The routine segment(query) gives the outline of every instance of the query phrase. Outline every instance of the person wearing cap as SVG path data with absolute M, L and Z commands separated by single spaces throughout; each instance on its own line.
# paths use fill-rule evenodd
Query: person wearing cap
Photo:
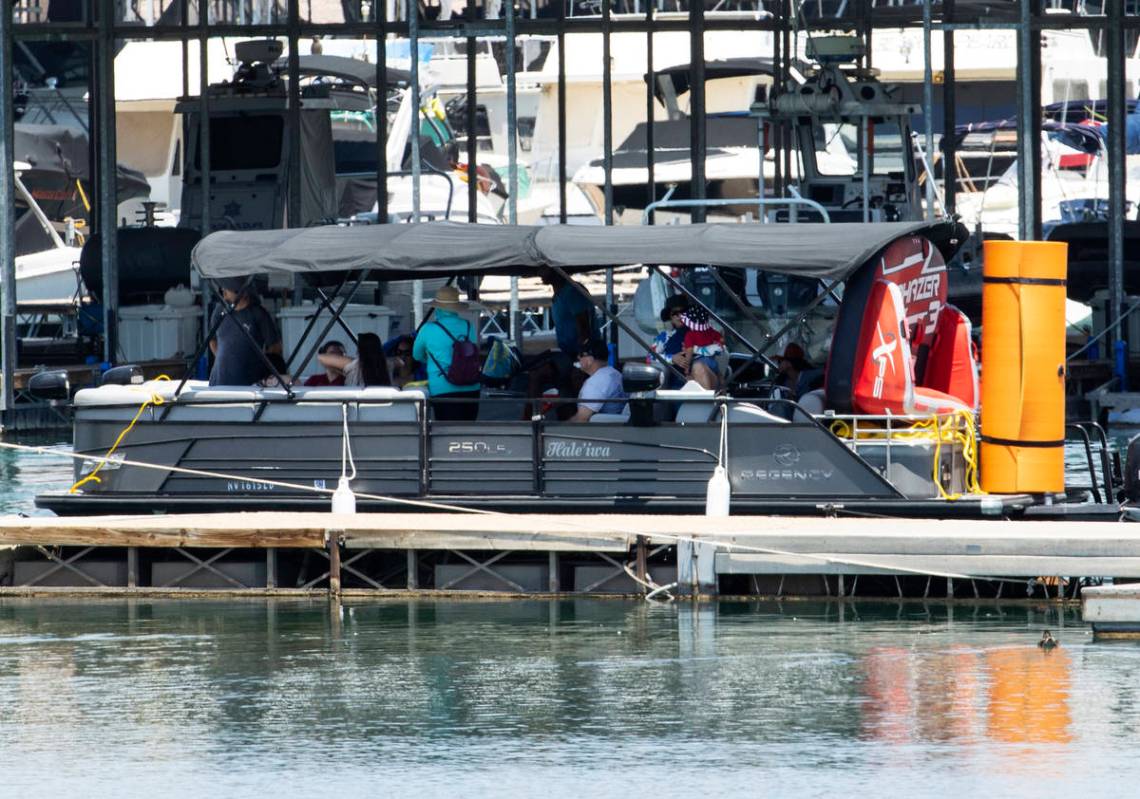
M 460 316 L 458 312 L 467 309 L 467 304 L 459 300 L 459 292 L 454 286 L 445 285 L 436 292 L 432 319 L 422 325 L 415 338 L 412 353 L 413 358 L 427 366 L 428 388 L 436 421 L 475 421 L 478 413 L 479 384 L 456 385 L 447 380 L 446 374 L 451 364 L 453 344 L 460 339 L 477 343 L 477 332 L 469 321 Z
M 669 297 L 660 313 L 661 320 L 670 326 L 659 333 L 651 345 L 654 352 L 675 365 L 682 373 L 688 374 L 690 355 L 684 351 L 683 344 L 687 329 L 682 319 L 682 315 L 689 305 L 688 297 L 682 295 L 674 295 Z M 665 376 L 665 388 L 672 389 L 680 388 L 684 381 L 672 370 L 668 370 Z M 648 363 L 659 363 L 658 359 L 650 355 L 646 357 Z
M 215 309 L 212 326 L 216 323 L 215 333 L 208 344 L 215 358 L 209 381 L 210 385 L 234 385 L 247 386 L 257 384 L 271 373 L 262 354 L 281 353 L 282 346 L 280 334 L 272 317 L 261 304 L 256 292 L 241 278 L 229 278 L 219 281 L 224 300 L 233 310 L 220 306 Z
M 777 386 L 782 386 L 788 389 L 796 399 L 807 390 L 807 386 L 801 384 L 807 379 L 811 379 L 816 371 L 811 363 L 807 361 L 805 352 L 801 345 L 793 342 L 787 345 L 783 353 L 776 359 L 779 371 L 773 383 Z
M 578 355 L 579 368 L 588 375 L 579 393 L 576 413 L 569 421 L 574 422 L 588 422 L 595 413 L 622 414 L 626 409 L 626 403 L 616 400 L 623 400 L 627 396 L 623 390 L 621 373 L 608 363 L 609 350 L 605 342 L 598 340 L 584 342 Z
M 683 351 L 689 355 L 689 376 L 703 388 L 710 390 L 718 390 L 721 384 L 721 368 L 718 359 L 723 357 L 725 351 L 723 335 L 711 325 L 709 312 L 703 307 L 691 305 L 682 314 L 681 318 L 686 328 L 686 332 L 682 343 Z

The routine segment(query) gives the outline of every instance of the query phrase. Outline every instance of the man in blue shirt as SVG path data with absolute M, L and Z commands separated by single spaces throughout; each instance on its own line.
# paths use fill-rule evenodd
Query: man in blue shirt
M 480 384 L 458 386 L 447 380 L 446 374 L 451 364 L 453 345 L 457 339 L 477 342 L 477 332 L 472 324 L 457 313 L 468 306 L 460 301 L 458 290 L 448 284 L 436 292 L 433 317 L 421 326 L 413 345 L 413 358 L 427 366 L 428 385 L 433 412 L 437 421 L 472 421 L 477 419 Z

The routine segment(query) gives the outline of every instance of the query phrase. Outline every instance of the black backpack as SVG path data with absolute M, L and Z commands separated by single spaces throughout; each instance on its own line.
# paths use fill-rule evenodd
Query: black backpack
M 462 339 L 456 338 L 443 324 L 435 322 L 453 342 L 450 365 L 445 370 L 437 359 L 428 352 L 429 356 L 448 382 L 457 386 L 471 385 L 480 383 L 482 365 L 477 345 L 469 340 L 471 327 L 469 321 L 467 332 Z

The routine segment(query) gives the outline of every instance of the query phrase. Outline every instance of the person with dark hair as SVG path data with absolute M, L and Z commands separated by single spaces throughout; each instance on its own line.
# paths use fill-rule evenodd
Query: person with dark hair
M 576 414 L 569 421 L 574 422 L 587 422 L 596 413 L 620 414 L 625 412 L 626 403 L 621 401 L 627 396 L 622 387 L 622 374 L 608 363 L 609 351 L 604 341 L 586 341 L 580 348 L 578 359 L 579 368 L 588 375 L 579 394 Z
M 385 352 L 389 359 L 389 365 L 393 385 L 402 388 L 409 382 L 426 380 L 427 375 L 424 366 L 413 357 L 414 339 L 411 335 L 403 334 L 391 340 L 385 345 Z
M 308 377 L 304 382 L 304 386 L 309 387 L 332 386 L 345 386 L 345 374 L 335 366 L 323 365 L 325 370 L 323 374 L 319 373 Z M 330 340 L 323 343 L 318 351 L 318 360 L 320 355 L 345 356 L 344 344 L 336 340 Z
M 261 304 L 256 292 L 240 278 L 231 278 L 220 281 L 223 298 L 234 310 L 219 305 L 215 310 L 213 320 L 216 325 L 214 337 L 208 342 L 215 359 L 209 381 L 210 386 L 223 385 L 246 386 L 257 384 L 270 373 L 262 354 L 281 352 L 281 336 L 271 316 Z
M 668 298 L 660 314 L 661 321 L 666 323 L 670 326 L 660 333 L 652 343 L 653 351 L 674 365 L 682 374 L 688 374 L 692 354 L 684 351 L 683 344 L 688 331 L 682 318 L 689 305 L 688 297 L 681 295 L 673 295 Z M 670 389 L 679 389 L 685 381 L 669 369 L 666 373 L 664 387 Z M 646 361 L 652 364 L 660 362 L 650 354 Z
M 319 354 L 318 359 L 323 366 L 337 368 L 344 373 L 344 385 L 357 387 L 374 386 L 387 386 L 391 385 L 387 362 L 380 339 L 375 333 L 362 333 L 357 339 L 357 358 L 349 359 L 346 355 Z

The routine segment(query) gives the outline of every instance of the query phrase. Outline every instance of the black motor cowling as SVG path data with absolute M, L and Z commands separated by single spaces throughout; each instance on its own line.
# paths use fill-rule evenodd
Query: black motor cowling
M 1124 497 L 1126 501 L 1133 503 L 1140 504 L 1140 433 L 1129 440 L 1126 449 L 1126 456 L 1123 474 Z
M 28 393 L 37 399 L 48 401 L 67 401 L 70 396 L 70 388 L 69 375 L 66 370 L 51 370 L 38 372 L 29 378 L 26 386 Z
M 624 364 L 622 371 L 622 383 L 623 389 L 629 397 L 630 424 L 634 426 L 653 426 L 656 422 L 654 416 L 654 406 L 657 390 L 661 385 L 662 371 L 652 364 L 632 362 Z

